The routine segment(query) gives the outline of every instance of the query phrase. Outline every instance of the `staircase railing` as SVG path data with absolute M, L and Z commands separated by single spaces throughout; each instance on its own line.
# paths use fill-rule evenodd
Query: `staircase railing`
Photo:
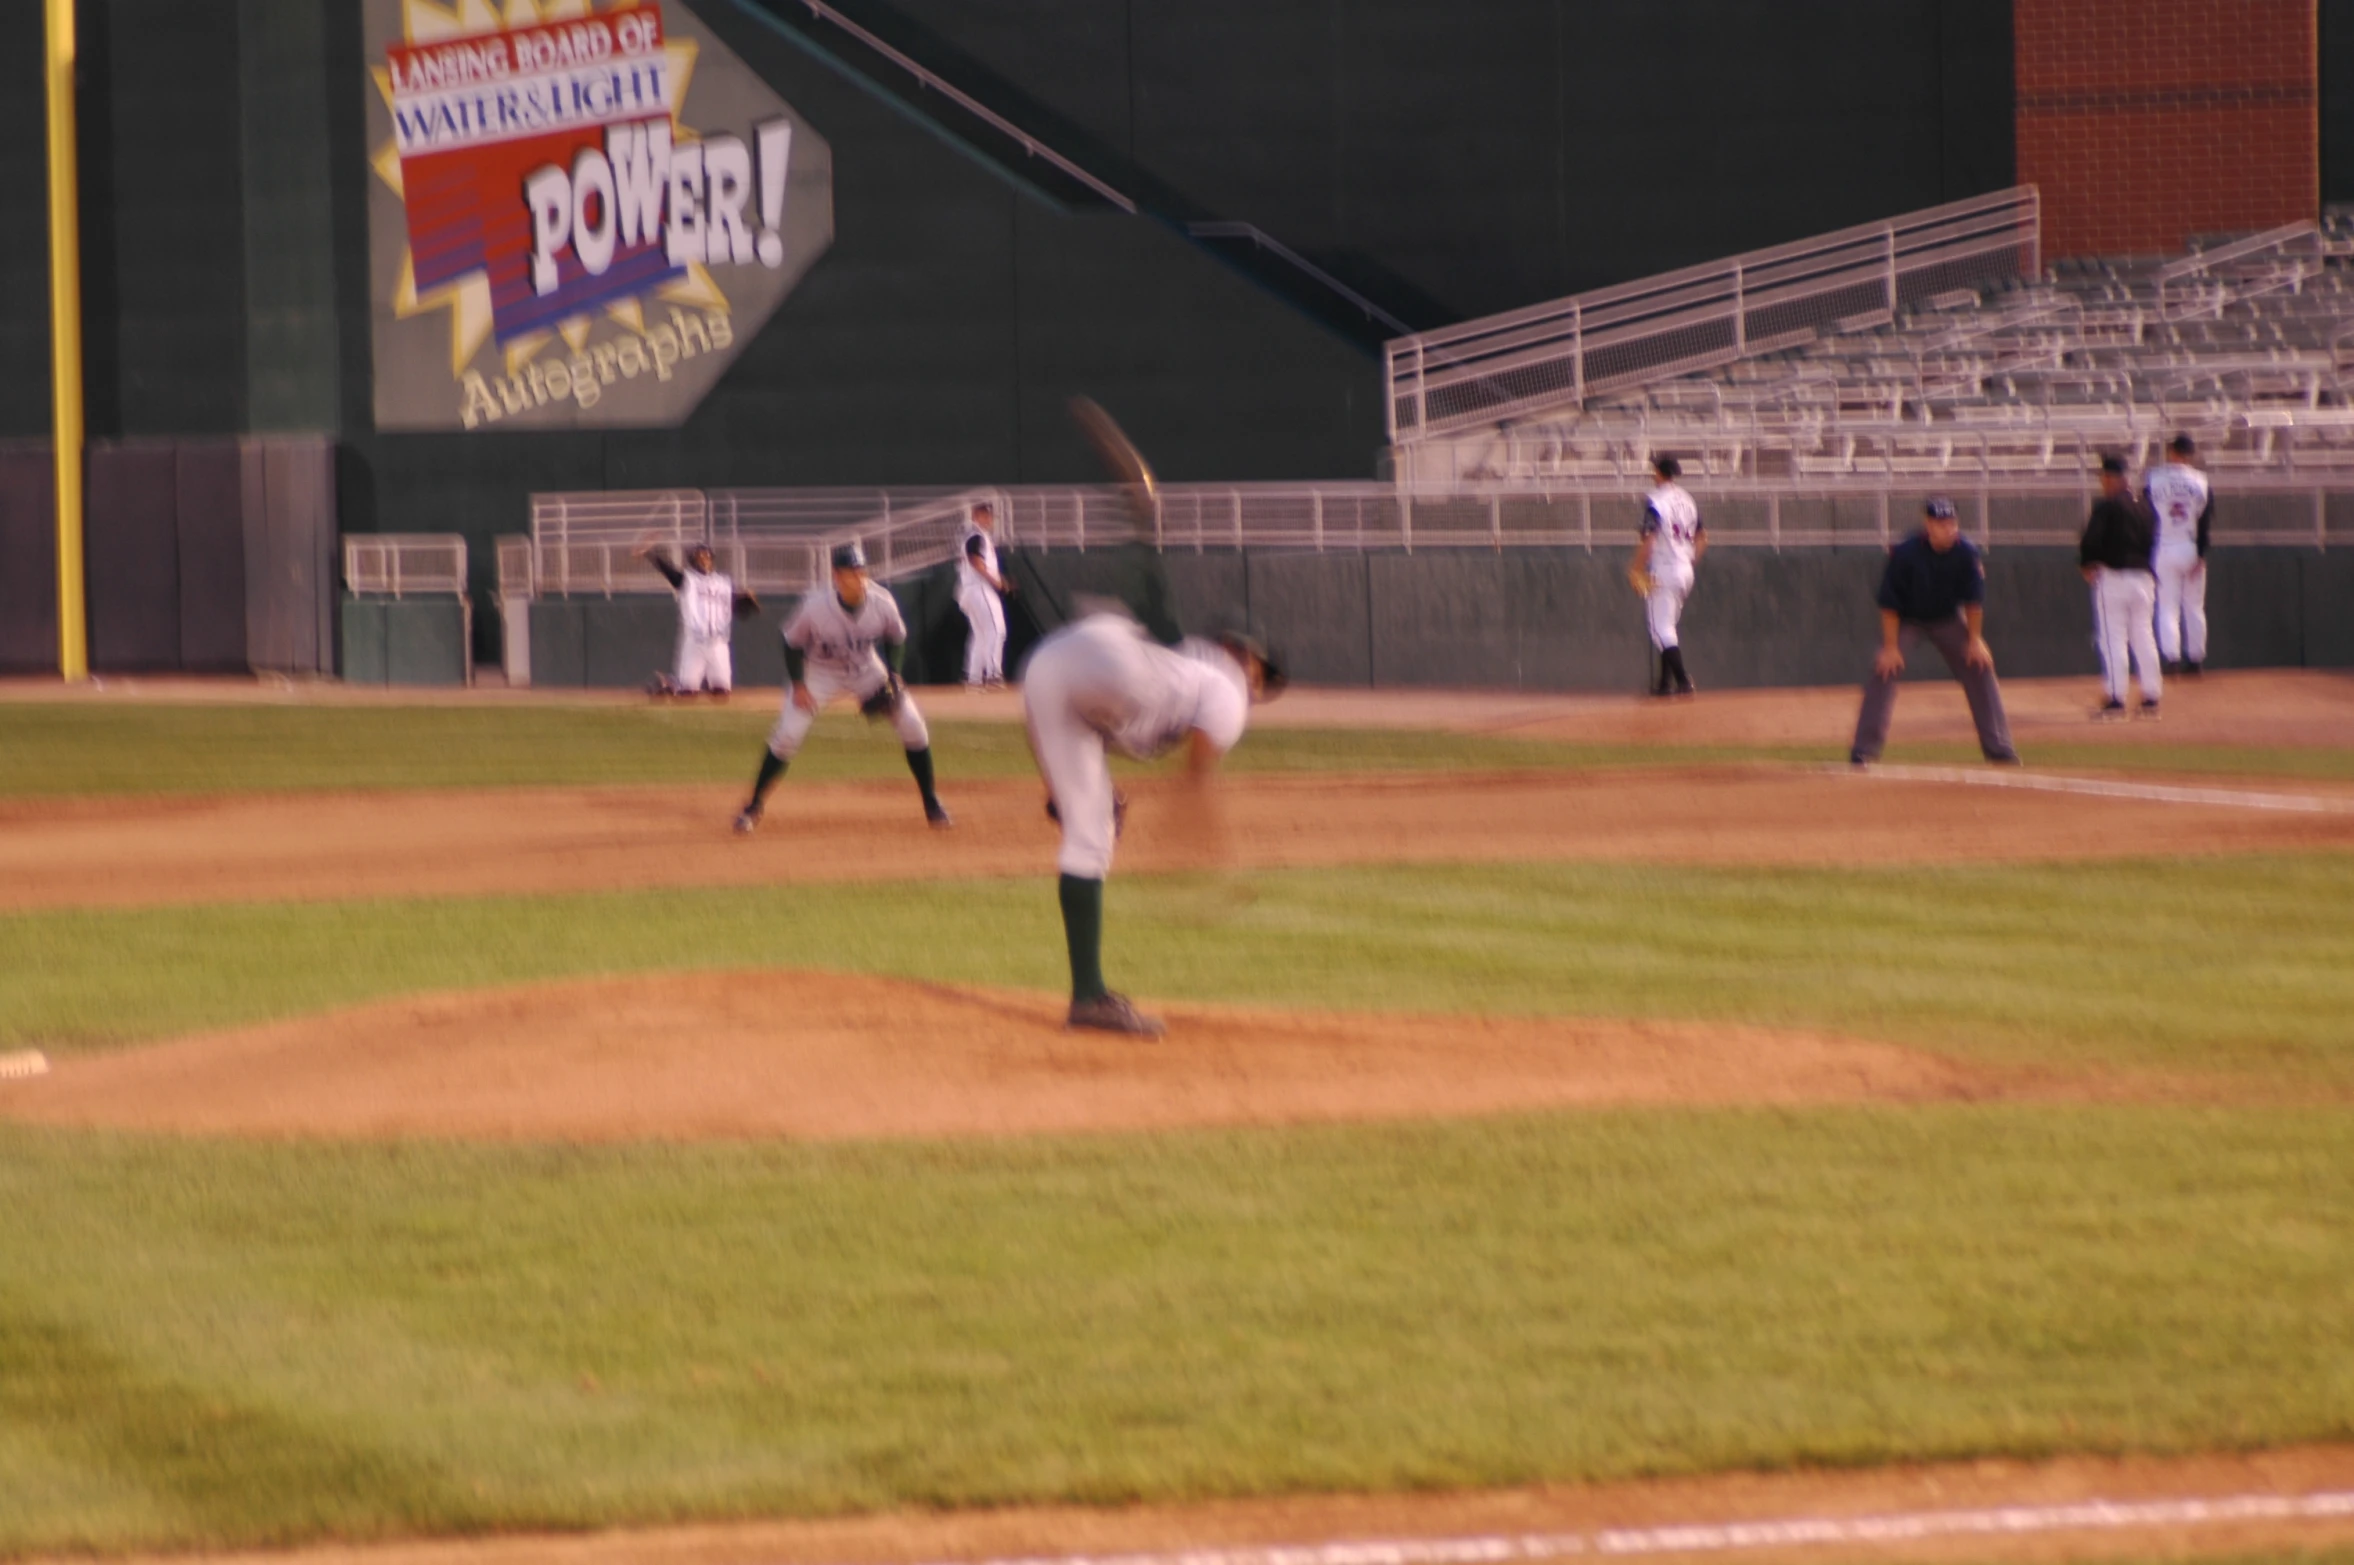
M 2020 187 L 1393 340 L 1384 347 L 1391 443 L 1404 444 L 1512 420 L 1542 410 L 1583 405 L 1590 396 L 1656 381 L 1811 340 L 1821 328 L 1864 329 L 1931 295 L 2008 276 L 2033 278 L 2041 271 L 2039 196 L 2035 186 Z

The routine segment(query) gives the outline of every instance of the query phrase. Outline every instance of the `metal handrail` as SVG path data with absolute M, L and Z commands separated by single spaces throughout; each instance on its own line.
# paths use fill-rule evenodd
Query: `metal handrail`
M 361 595 L 380 595 L 402 598 L 413 594 L 464 595 L 467 590 L 467 545 L 463 536 L 454 534 L 347 534 L 344 538 L 344 581 L 349 591 Z
M 795 6 L 807 9 L 813 19 L 825 21 L 912 76 L 921 89 L 939 94 L 1021 147 L 1026 154 L 1046 162 L 1126 214 L 1135 215 L 1138 209 L 1135 201 L 931 71 L 821 0 L 790 0 Z
M 1250 223 L 1239 221 L 1201 221 L 1187 224 L 1188 235 L 1198 239 L 1242 239 L 1277 256 L 1360 311 L 1369 321 L 1376 321 L 1398 333 L 1411 333 L 1410 326 Z
M 1988 262 L 1987 274 L 2033 277 L 2040 266 L 2039 198 L 2035 186 L 2021 187 L 1393 340 L 1385 346 L 1386 416 L 1394 445 L 1497 422 L 1548 407 L 1581 406 L 1596 392 L 1644 384 L 1808 341 L 1824 323 L 1845 329 L 1888 320 L 1903 305 L 1906 279 L 1970 262 Z M 1854 306 L 1828 321 L 1805 319 L 1806 305 L 1832 311 L 1843 298 Z M 1654 362 L 1632 362 L 1646 345 L 1659 350 Z

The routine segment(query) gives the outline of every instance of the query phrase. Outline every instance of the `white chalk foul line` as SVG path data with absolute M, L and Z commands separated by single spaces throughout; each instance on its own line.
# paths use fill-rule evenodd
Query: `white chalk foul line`
M 1096 1555 L 1026 1556 L 981 1561 L 977 1565 L 1480 1565 L 1567 1557 L 1718 1552 L 1779 1547 L 1879 1544 L 1957 1536 L 2012 1536 L 2076 1530 L 2158 1529 L 2264 1520 L 2312 1520 L 2354 1517 L 2354 1491 L 2330 1491 L 2296 1496 L 2249 1494 L 2223 1497 L 2140 1501 L 2092 1500 L 2062 1504 L 1609 1529 L 1586 1533 L 1498 1535 L 1431 1539 L 1357 1540 L 1310 1545 L 1278 1545 Z
M 1886 780 L 1947 783 L 2182 804 L 2326 814 L 2354 812 L 2354 799 L 2086 778 L 2025 771 L 2010 767 L 1956 768 L 1874 764 L 1864 768 L 1834 767 L 1839 774 Z

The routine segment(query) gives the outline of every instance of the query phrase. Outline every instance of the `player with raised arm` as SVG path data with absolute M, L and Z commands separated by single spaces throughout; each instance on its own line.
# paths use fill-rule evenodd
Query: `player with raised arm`
M 897 672 L 908 632 L 893 595 L 869 579 L 863 548 L 854 541 L 831 550 L 831 589 L 807 593 L 783 629 L 787 678 L 785 697 L 747 802 L 733 823 L 738 833 L 753 833 L 762 818 L 766 794 L 796 754 L 820 710 L 837 696 L 850 696 L 870 720 L 890 720 L 904 745 L 908 767 L 920 790 L 926 820 L 937 829 L 952 827 L 953 818 L 937 796 L 927 725 Z
M 672 673 L 656 675 L 649 693 L 659 695 L 729 694 L 732 688 L 732 623 L 735 618 L 758 612 L 759 600 L 748 590 L 739 590 L 729 576 L 717 570 L 714 552 L 708 543 L 698 542 L 686 549 L 684 569 L 674 565 L 652 543 L 640 544 L 634 556 L 647 561 L 670 583 L 679 604 L 679 630 Z

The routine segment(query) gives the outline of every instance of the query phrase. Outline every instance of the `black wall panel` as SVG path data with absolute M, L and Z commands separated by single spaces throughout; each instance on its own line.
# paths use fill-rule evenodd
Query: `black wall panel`
M 532 602 L 529 613 L 530 657 L 532 680 L 535 687 L 579 687 L 586 682 L 586 604 L 583 600 L 543 599 Z
M 454 597 L 395 600 L 383 603 L 385 680 L 388 684 L 414 686 L 456 686 L 465 684 L 468 665 L 468 634 L 465 603 Z
M 1499 553 L 1449 551 L 1407 555 L 1376 554 L 1365 557 L 1373 685 L 1462 687 L 1519 681 L 1516 634 L 1504 611 L 1511 561 Z
M 2232 550 L 2211 552 L 2206 607 L 2209 623 L 2209 665 L 2219 669 L 2299 666 L 2305 662 L 2308 641 L 2303 580 L 2308 565 L 2326 557 L 2292 550 Z
M 591 687 L 641 687 L 674 666 L 677 617 L 675 601 L 665 598 L 582 599 L 584 660 L 582 682 Z
M 1307 684 L 1366 686 L 1374 681 L 1373 627 L 1369 612 L 1368 557 L 1360 554 L 1288 554 L 1252 552 L 1248 557 L 1248 598 L 1254 630 L 1285 652 L 1293 678 Z
M 49 350 L 43 17 L 41 4 L 0 4 L 0 363 L 10 370 L 0 377 L 0 438 L 47 436 L 50 426 Z M 11 558 L 0 555 L 0 573 L 12 568 Z
M 2304 660 L 2306 666 L 2339 669 L 2354 668 L 2354 552 L 2338 551 L 2300 555 L 2300 606 L 2305 635 Z
M 90 667 L 99 672 L 178 669 L 181 658 L 176 449 L 169 443 L 93 445 L 88 452 L 85 531 Z
M 59 657 L 54 506 L 54 463 L 48 448 L 28 442 L 0 444 L 0 673 L 55 672 Z
M 90 429 L 93 436 L 234 433 L 244 430 L 247 405 L 246 296 L 239 31 L 223 5 L 128 0 L 88 0 L 76 19 L 105 63 L 105 91 L 87 95 L 85 119 L 98 118 L 99 141 L 82 166 L 84 211 L 95 215 L 84 231 L 85 315 L 111 327 L 89 334 Z
M 1635 691 L 1643 689 L 1650 676 L 1650 650 L 1640 607 L 1623 582 L 1623 553 L 1561 549 L 1514 551 L 1514 568 L 1507 573 L 1502 609 L 1516 630 L 1520 679 L 1524 688 L 1543 690 L 1592 689 Z
M 182 445 L 176 453 L 174 498 L 179 576 L 180 666 L 188 671 L 241 672 L 247 670 L 247 581 L 242 456 L 237 442 L 224 440 Z

